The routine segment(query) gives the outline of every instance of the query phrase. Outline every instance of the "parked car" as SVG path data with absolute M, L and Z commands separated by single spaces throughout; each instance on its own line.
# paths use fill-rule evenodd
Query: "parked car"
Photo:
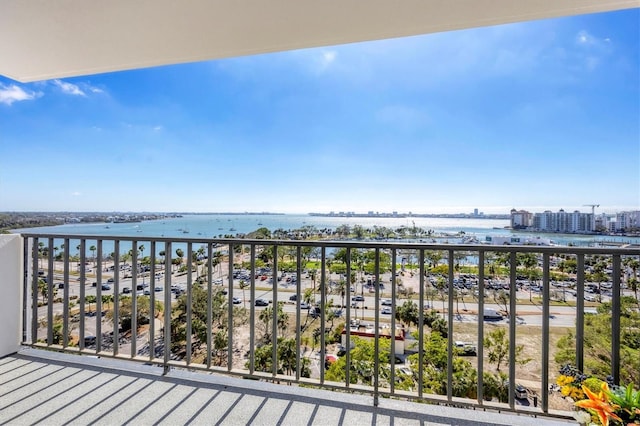
M 242 300 L 238 297 L 233 297 L 232 299 L 232 303 L 235 304 L 241 304 L 242 302 Z
M 122 292 L 122 293 L 127 294 L 131 293 L 131 289 L 128 287 L 123 287 Z
M 111 290 L 111 286 L 107 284 L 102 284 L 101 287 L 102 290 Z
M 291 296 L 289 298 L 290 301 L 297 301 L 297 294 L 295 294 Z
M 524 386 L 517 384 L 515 390 L 515 398 L 520 399 L 527 399 L 527 395 L 528 393 L 527 388 L 524 387 Z
M 381 314 L 385 314 L 388 315 L 392 314 L 392 307 L 388 306 L 386 306 L 381 309 Z
M 357 295 L 352 297 L 352 301 L 365 301 L 364 296 L 360 295 Z
M 269 304 L 270 303 L 266 300 L 261 298 L 259 298 L 255 300 L 255 306 L 268 306 Z
M 58 284 L 58 289 L 64 289 L 65 285 L 65 284 L 61 282 L 59 283 Z
M 382 299 L 381 304 L 383 306 L 392 306 L 392 300 L 390 299 Z
M 300 303 L 300 309 L 302 309 L 306 310 L 310 309 L 311 306 L 307 303 L 303 301 L 301 302 Z
M 491 309 L 485 308 L 483 314 L 483 319 L 489 321 L 498 321 L 503 319 L 503 317 L 500 313 L 493 309 Z

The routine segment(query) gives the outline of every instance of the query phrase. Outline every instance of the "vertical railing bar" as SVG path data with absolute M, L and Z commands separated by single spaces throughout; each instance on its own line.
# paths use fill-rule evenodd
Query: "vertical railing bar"
M 193 247 L 192 242 L 187 242 L 187 297 L 186 316 L 186 363 L 187 365 L 191 364 L 192 350 L 192 296 L 193 252 Z M 196 268 L 197 270 L 197 263 Z
M 380 248 L 375 248 L 375 261 L 374 265 L 375 269 L 375 299 L 374 303 L 375 313 L 374 319 L 375 327 L 375 331 L 374 350 L 376 354 L 380 353 L 379 343 L 380 337 L 380 258 Z M 379 386 L 380 384 L 379 379 L 380 371 L 379 358 L 377 355 L 374 359 L 374 385 L 373 406 L 379 406 Z M 394 360 L 394 356 L 392 356 L 390 360 Z
M 207 283 L 207 356 L 206 360 L 207 364 L 207 368 L 211 368 L 211 351 L 213 343 L 213 329 L 212 331 L 213 323 L 213 286 L 212 275 L 207 276 L 209 279 Z M 229 250 L 229 263 L 233 263 L 233 253 Z M 222 265 L 219 270 L 222 271 Z M 224 288 L 224 282 L 221 286 Z M 228 247 L 231 249 L 231 246 Z M 209 264 L 213 264 L 212 262 Z
M 253 375 L 255 370 L 255 306 L 251 306 L 250 309 L 250 374 Z M 250 266 L 251 270 L 250 283 L 250 294 L 251 300 L 255 300 L 255 289 L 256 261 L 255 263 L 256 255 L 256 245 L 251 243 L 250 248 Z
M 614 384 L 619 385 L 620 383 L 620 364 L 621 360 L 620 355 L 621 315 L 621 259 L 619 254 L 614 254 L 613 258 L 612 309 L 612 320 L 611 324 L 612 328 L 611 358 L 612 362 L 612 375 Z
M 391 363 L 390 380 L 390 393 L 395 394 L 395 363 L 396 341 L 396 320 L 395 316 L 396 312 L 396 298 L 397 294 L 396 289 L 396 259 L 397 253 L 395 247 L 391 251 L 391 278 L 390 282 L 391 288 L 391 308 L 390 347 L 390 359 Z
M 424 267 L 425 255 L 424 250 L 419 250 L 419 270 L 420 276 L 419 281 L 420 289 L 419 287 L 418 326 L 418 395 L 421 399 L 423 396 L 424 370 L 424 308 L 425 286 L 425 265 Z
M 53 345 L 53 327 L 54 323 L 53 304 L 54 297 L 53 296 L 54 287 L 53 283 L 54 279 L 53 257 L 53 238 L 48 238 L 48 268 L 47 272 L 48 276 L 47 283 L 47 345 Z M 80 317 L 81 327 L 84 323 L 83 312 L 81 312 Z
M 172 275 L 171 271 L 172 259 L 171 249 L 173 244 L 169 241 L 165 241 L 165 263 L 164 267 L 165 271 L 164 280 L 164 286 L 165 290 L 164 294 L 164 323 L 162 331 L 163 331 L 163 375 L 168 374 L 170 369 L 169 365 L 171 349 L 171 292 L 166 291 L 171 285 L 171 279 Z
M 96 322 L 97 325 L 96 330 L 96 354 L 102 351 L 103 342 L 102 335 L 102 323 L 103 319 L 102 314 L 103 305 L 102 296 L 102 287 L 101 285 L 103 277 L 101 268 L 97 270 L 96 277 Z M 101 255 L 103 248 L 100 241 L 98 247 L 98 251 L 100 257 Z M 67 247 L 69 242 L 68 240 L 65 240 L 65 247 Z M 65 257 L 68 257 L 68 252 L 65 252 Z M 69 263 L 65 259 L 65 265 Z
M 320 354 L 321 354 L 319 362 L 320 368 L 320 383 L 324 385 L 325 377 L 325 373 L 324 364 L 326 360 L 325 323 L 326 290 L 327 285 L 326 280 L 326 246 L 321 246 L 321 268 L 320 291 L 321 300 L 320 307 Z
M 207 333 L 206 332 L 207 338 L 206 346 L 207 350 L 206 359 L 206 365 L 208 369 L 211 368 L 212 336 L 212 326 L 213 314 L 212 310 L 213 288 L 212 289 L 213 281 L 213 243 L 209 242 L 207 248 L 207 254 L 208 258 L 207 263 L 207 317 L 206 321 Z
M 296 302 L 296 342 L 296 381 L 299 381 L 301 376 L 301 355 L 300 351 L 301 343 L 301 315 L 300 308 L 301 290 L 302 268 L 301 262 L 302 256 L 302 250 L 299 244 L 296 248 Z
M 477 370 L 478 374 L 477 378 L 478 382 L 477 387 L 477 402 L 481 407 L 484 403 L 484 385 L 483 381 L 484 365 L 484 346 L 484 295 L 485 288 L 484 284 L 485 260 L 485 252 L 481 249 L 478 253 L 478 305 L 477 356 Z
M 156 333 L 155 324 L 156 311 L 155 307 L 156 299 L 155 293 L 156 279 L 156 241 L 151 239 L 150 244 L 150 290 L 153 289 L 150 293 L 149 320 L 149 332 L 148 336 L 149 358 L 150 362 L 155 356 L 155 337 Z M 163 290 L 166 292 L 171 290 L 169 288 L 164 287 Z M 137 292 L 132 294 L 136 296 Z
M 70 306 L 69 308 L 70 292 L 70 276 L 69 253 L 68 247 L 69 241 L 68 239 L 65 239 L 65 247 L 63 255 L 63 279 L 64 283 L 63 298 L 63 346 L 66 348 L 69 344 L 69 314 Z
M 346 312 L 345 335 L 346 366 L 345 375 L 345 387 L 350 388 L 350 366 L 351 360 L 350 352 L 351 319 L 351 247 L 346 247 L 346 271 L 347 281 L 345 290 L 346 294 Z
M 37 237 L 32 239 L 31 255 L 32 253 L 32 270 L 34 270 L 32 281 L 32 293 L 31 291 L 32 305 L 31 307 L 32 311 L 31 334 L 31 343 L 33 344 L 37 343 L 38 337 L 38 325 L 39 321 L 38 310 L 38 301 L 39 273 L 38 256 L 39 240 Z
M 542 392 L 542 410 L 544 413 L 548 413 L 549 379 L 549 343 L 550 338 L 549 334 L 550 328 L 550 300 L 549 296 L 550 284 L 550 257 L 549 253 L 543 253 L 543 284 L 542 339 L 542 378 L 541 376 L 542 384 L 541 388 Z
M 278 254 L 278 246 L 273 244 L 273 259 L 272 282 L 272 354 L 272 373 L 274 378 L 277 374 L 278 367 L 277 350 L 278 342 L 277 344 L 278 318 L 278 299 L 277 295 L 278 291 L 277 284 Z M 252 305 L 256 304 L 252 299 Z
M 576 345 L 575 349 L 576 353 L 576 358 L 575 362 L 576 366 L 579 371 L 584 371 L 584 353 L 583 349 L 584 339 L 584 291 L 585 269 L 585 257 L 583 253 L 577 255 L 576 307 Z
M 514 250 L 510 252 L 510 269 L 509 298 L 509 314 L 508 318 L 509 322 L 509 390 L 508 388 L 509 407 L 514 410 L 515 400 L 516 373 L 515 369 L 516 363 L 516 270 L 517 264 L 516 251 Z
M 131 328 L 130 333 L 131 337 L 130 352 L 130 358 L 135 358 L 137 351 L 136 342 L 137 344 L 137 289 L 138 283 L 137 277 L 140 272 L 138 268 L 138 242 L 134 239 L 132 242 L 132 268 L 133 266 L 131 282 L 131 315 L 130 322 Z M 140 258 L 140 265 L 142 261 Z M 143 295 L 144 293 L 144 286 L 143 288 Z
M 81 351 L 84 350 L 85 344 L 85 330 L 86 322 L 85 315 L 86 299 L 85 295 L 86 289 L 85 290 L 86 282 L 86 240 L 82 238 L 81 243 L 81 265 L 79 281 L 79 313 L 80 317 L 79 328 L 79 347 Z
M 113 346 L 112 350 L 115 357 L 119 351 L 119 334 L 120 320 L 119 316 L 120 310 L 119 289 L 120 267 L 120 240 L 114 240 L 114 270 L 113 307 L 114 311 L 113 318 Z M 96 285 L 101 287 L 101 282 Z
M 102 300 L 96 294 L 95 316 L 96 322 L 96 330 L 95 337 L 96 353 L 100 353 L 101 349 L 102 323 Z M 103 255 L 103 239 L 98 239 L 96 243 L 97 247 L 97 258 L 96 271 L 96 292 L 98 284 L 102 281 Z
M 447 351 L 447 400 L 451 401 L 453 397 L 453 338 L 454 340 L 453 331 L 453 310 L 454 288 L 454 250 L 448 250 L 448 284 L 447 295 L 448 299 L 447 304 L 447 323 L 448 328 Z
M 228 305 L 227 310 L 228 314 L 227 323 L 227 338 L 228 342 L 227 355 L 227 370 L 231 372 L 233 357 L 232 359 L 233 351 L 233 329 L 232 325 L 233 319 L 233 286 L 234 252 L 235 248 L 232 242 L 229 246 L 228 278 Z

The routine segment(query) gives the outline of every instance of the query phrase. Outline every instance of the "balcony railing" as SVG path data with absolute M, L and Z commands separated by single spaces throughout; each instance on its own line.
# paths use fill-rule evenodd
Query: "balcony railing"
M 584 370 L 585 298 L 595 287 L 586 280 L 595 256 L 605 265 L 603 288 L 611 288 L 606 297 L 600 287 L 597 294 L 611 305 L 610 377 L 619 384 L 621 369 L 621 298 L 625 293 L 623 277 L 629 273 L 622 260 L 640 257 L 639 248 L 594 248 L 397 243 L 385 242 L 112 237 L 85 235 L 23 234 L 25 275 L 23 294 L 23 345 L 62 351 L 127 359 L 164 366 L 165 372 L 174 367 L 209 371 L 257 379 L 372 394 L 375 405 L 380 397 L 400 397 L 461 406 L 488 408 L 554 416 L 568 416 L 550 407 L 550 389 L 555 374 L 551 338 L 554 329 L 552 310 L 563 309 L 563 325 L 575 333 L 575 367 Z M 483 373 L 496 370 L 488 366 L 487 327 L 506 329 L 507 353 L 502 355 L 507 364 L 506 403 L 498 403 L 489 392 Z M 524 327 L 521 315 L 525 301 L 534 313 L 528 316 L 534 336 L 536 385 L 529 384 L 526 396 L 518 384 L 525 377 L 518 364 L 520 328 Z M 429 323 L 440 316 L 440 334 L 446 337 L 446 360 L 436 367 L 431 361 Z M 473 383 L 464 385 L 458 373 L 459 357 L 466 354 L 474 371 Z M 558 273 L 554 266 L 561 257 L 575 261 L 575 270 L 561 273 L 567 282 L 557 283 Z M 376 355 L 365 363 L 354 348 L 367 341 Z M 344 356 L 344 369 L 339 382 L 329 364 Z M 398 311 L 416 305 L 415 325 Z M 441 377 L 440 395 L 425 383 Z M 473 340 L 459 345 L 455 337 L 473 334 Z M 552 299 L 561 295 L 565 302 L 558 308 Z M 488 311 L 487 319 L 505 318 L 494 324 L 482 320 Z M 524 266 L 521 255 L 535 260 Z M 520 405 L 523 400 L 534 406 Z

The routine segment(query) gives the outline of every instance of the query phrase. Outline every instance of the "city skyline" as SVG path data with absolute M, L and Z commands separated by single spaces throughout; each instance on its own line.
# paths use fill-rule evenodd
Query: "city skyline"
M 591 212 L 590 204 L 599 204 L 596 214 L 640 209 L 640 10 L 632 10 L 536 21 L 389 40 L 360 43 L 23 84 L 0 76 L 0 211 L 261 212 L 299 213 L 341 211 L 412 212 L 418 214 L 453 214 L 480 211 L 486 214 L 508 214 L 510 210 Z

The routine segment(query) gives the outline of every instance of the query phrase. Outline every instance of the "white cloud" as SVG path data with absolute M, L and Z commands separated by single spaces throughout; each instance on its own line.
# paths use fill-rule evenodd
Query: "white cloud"
M 592 44 L 594 43 L 594 39 L 587 31 L 583 30 L 577 34 L 576 38 L 576 42 L 579 44 Z
M 31 100 L 36 98 L 42 96 L 42 92 L 28 92 L 16 85 L 11 85 L 7 86 L 0 84 L 0 103 L 10 105 L 14 102 L 19 101 Z
M 322 55 L 323 63 L 327 65 L 328 65 L 335 61 L 337 55 L 336 51 L 324 51 Z
M 96 87 L 90 86 L 88 86 L 90 91 L 93 93 L 104 93 L 104 90 L 101 89 Z
M 53 83 L 61 89 L 63 93 L 71 95 L 82 96 L 86 96 L 86 95 L 77 85 L 56 79 L 57 80 L 53 80 Z
M 585 68 L 591 72 L 603 63 L 603 58 L 611 54 L 613 50 L 613 45 L 610 38 L 598 38 L 592 35 L 585 30 L 581 30 L 576 36 L 575 42 L 580 49 L 581 58 Z
M 75 197 L 83 195 L 80 192 L 76 191 L 74 192 L 72 192 L 71 195 Z
M 337 53 L 334 49 L 329 51 L 323 51 L 318 61 L 318 72 L 324 72 L 330 66 L 334 63 L 337 57 Z
M 163 130 L 163 126 L 159 125 L 154 127 L 153 126 L 153 130 L 157 132 L 161 131 Z

